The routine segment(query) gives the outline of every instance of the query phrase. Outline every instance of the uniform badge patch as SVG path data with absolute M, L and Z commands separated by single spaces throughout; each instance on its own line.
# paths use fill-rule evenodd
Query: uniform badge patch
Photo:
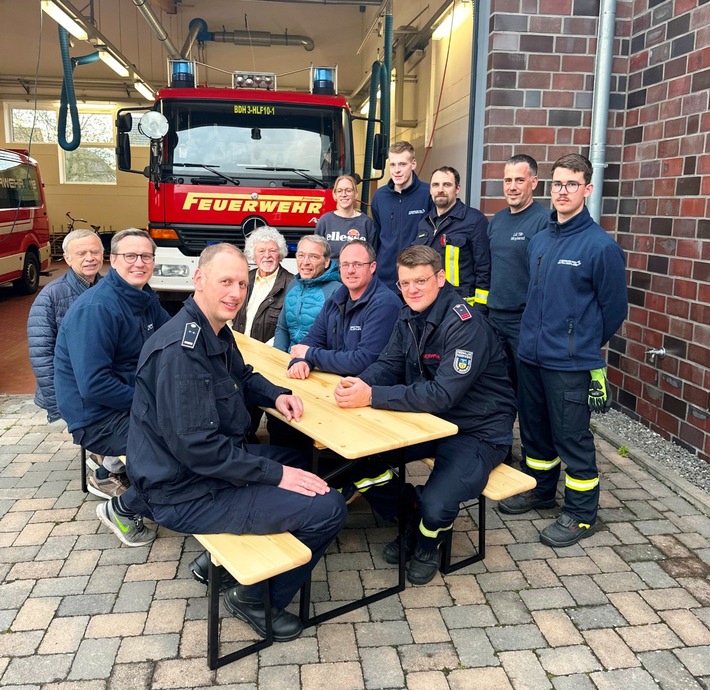
M 183 337 L 181 344 L 184 347 L 190 349 L 194 349 L 201 330 L 201 327 L 195 322 L 190 322 L 185 325 Z
M 467 373 L 471 370 L 473 356 L 473 352 L 464 350 L 457 349 L 454 356 L 453 365 L 455 372 L 462 375 Z
M 467 305 L 463 303 L 461 303 L 454 306 L 453 310 L 462 321 L 465 321 L 473 317 Z

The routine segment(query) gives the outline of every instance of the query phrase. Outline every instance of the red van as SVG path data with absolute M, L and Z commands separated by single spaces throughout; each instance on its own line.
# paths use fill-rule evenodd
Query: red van
M 39 285 L 40 274 L 49 268 L 51 260 L 49 224 L 43 186 L 37 162 L 23 152 L 0 148 L 0 284 L 11 281 L 20 292 L 28 295 L 36 292 Z

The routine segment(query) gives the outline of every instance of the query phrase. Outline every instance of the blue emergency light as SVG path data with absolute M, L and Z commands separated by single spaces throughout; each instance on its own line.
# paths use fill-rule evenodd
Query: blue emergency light
M 194 61 L 184 60 L 178 60 L 168 59 L 169 86 L 174 87 L 179 87 L 194 88 L 196 81 L 196 65 Z
M 311 92 L 314 94 L 329 95 L 335 95 L 337 92 L 337 66 L 332 67 L 311 67 Z

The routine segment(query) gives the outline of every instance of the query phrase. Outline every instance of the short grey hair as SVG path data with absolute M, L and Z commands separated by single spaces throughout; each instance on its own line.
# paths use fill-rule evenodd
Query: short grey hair
M 298 249 L 304 241 L 309 241 L 317 244 L 323 247 L 324 254 L 324 258 L 329 259 L 331 256 L 332 251 L 329 243 L 323 236 L 317 235 L 309 235 L 301 237 L 298 243 Z
M 157 246 L 146 230 L 135 228 L 127 228 L 116 233 L 111 240 L 111 249 L 110 247 L 111 254 L 117 255 L 118 244 L 125 238 L 132 236 L 141 237 L 147 239 L 152 245 L 153 252 L 154 254 Z
M 277 245 L 279 253 L 279 262 L 283 261 L 286 257 L 288 253 L 288 247 L 285 239 L 281 233 L 275 228 L 270 226 L 259 226 L 247 236 L 244 247 L 244 253 L 250 263 L 254 263 L 254 249 L 256 244 L 260 242 L 272 242 Z
M 62 250 L 64 254 L 69 254 L 69 245 L 72 241 L 82 239 L 88 237 L 95 237 L 101 246 L 101 240 L 97 233 L 89 229 L 76 229 L 66 235 L 62 243 Z

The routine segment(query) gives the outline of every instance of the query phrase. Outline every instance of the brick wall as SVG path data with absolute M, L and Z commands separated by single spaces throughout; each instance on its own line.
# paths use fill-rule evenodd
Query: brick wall
M 618 0 L 604 190 L 602 226 L 613 235 L 626 253 L 630 308 L 628 319 L 608 347 L 609 375 L 622 410 L 710 462 L 710 116 L 710 0 Z M 502 208 L 502 161 L 515 153 L 528 153 L 540 162 L 539 200 L 549 206 L 548 182 L 551 163 L 559 156 L 574 150 L 588 155 L 599 0 L 492 0 L 487 91 L 482 209 L 489 215 Z M 668 355 L 651 363 L 645 351 L 664 346 Z

